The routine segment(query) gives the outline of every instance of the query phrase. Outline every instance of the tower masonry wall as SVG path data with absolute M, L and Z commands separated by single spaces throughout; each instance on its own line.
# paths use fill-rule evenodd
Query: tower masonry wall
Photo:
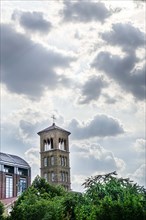
M 69 149 L 69 138 L 68 138 L 70 133 L 66 131 L 57 129 L 52 129 L 54 130 L 44 131 L 40 133 L 39 132 L 40 138 L 40 158 L 41 170 L 40 168 L 41 173 L 41 177 L 46 177 L 48 182 L 49 182 L 54 185 L 58 184 L 62 185 L 69 190 L 70 190 L 70 170 Z M 53 172 L 54 177 L 55 176 L 53 181 L 52 182 L 51 176 Z

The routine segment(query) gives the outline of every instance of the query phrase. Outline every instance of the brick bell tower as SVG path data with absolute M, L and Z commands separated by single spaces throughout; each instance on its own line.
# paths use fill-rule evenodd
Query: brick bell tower
M 53 124 L 49 127 L 37 133 L 40 137 L 40 147 L 41 173 L 41 177 L 45 178 L 47 182 L 48 182 L 54 185 L 60 185 L 64 186 L 65 189 L 69 190 L 71 189 L 70 176 L 70 171 L 69 150 L 69 136 L 71 133 L 59 127 L 54 123 L 55 118 L 56 117 L 52 116 L 53 120 Z

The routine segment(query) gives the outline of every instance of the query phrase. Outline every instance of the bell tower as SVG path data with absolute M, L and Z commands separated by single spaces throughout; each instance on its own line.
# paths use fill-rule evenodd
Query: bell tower
M 60 185 L 64 186 L 67 190 L 71 190 L 70 185 L 71 185 L 70 180 L 70 171 L 69 150 L 69 136 L 71 133 L 57 126 L 56 125 L 54 121 L 55 117 L 53 115 L 53 124 L 49 127 L 37 133 L 40 137 L 40 155 L 41 169 L 40 167 L 41 173 L 41 177 L 45 178 L 48 182 L 54 185 Z

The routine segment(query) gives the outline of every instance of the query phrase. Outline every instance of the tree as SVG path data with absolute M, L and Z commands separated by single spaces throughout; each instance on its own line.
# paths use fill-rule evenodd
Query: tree
M 0 219 L 2 220 L 3 219 L 4 207 L 2 203 L 0 201 Z
M 64 188 L 60 186 L 53 186 L 46 182 L 45 179 L 41 178 L 42 177 L 37 176 L 30 187 L 19 197 L 14 206 L 11 213 L 10 220 L 37 220 L 46 220 L 44 219 L 51 220 L 59 220 L 64 219 L 63 209 L 61 204 L 63 195 L 65 195 L 66 192 Z
M 130 220 L 145 219 L 146 215 L 146 190 L 142 187 L 138 185 L 133 183 L 129 178 L 123 179 L 125 178 L 119 178 L 115 177 L 117 176 L 116 172 L 113 172 L 108 174 L 102 175 L 98 175 L 87 179 L 83 184 L 86 190 L 85 196 L 86 196 L 90 203 L 93 208 L 94 206 L 93 212 L 90 206 L 90 217 L 92 214 L 92 218 L 85 218 L 88 219 L 103 219 L 107 220 L 114 219 L 126 219 Z
M 9 220 L 66 220 L 120 220 L 118 219 L 125 220 L 125 219 L 132 220 L 144 220 L 146 217 L 146 190 L 142 187 L 138 185 L 133 183 L 130 179 L 118 178 L 116 172 L 112 172 L 107 174 L 94 176 L 87 179 L 83 184 L 85 188 L 85 192 L 83 193 L 67 192 L 63 187 L 59 186 L 53 186 L 48 183 L 44 179 L 37 176 L 31 186 L 19 197 L 14 206 L 10 215 Z

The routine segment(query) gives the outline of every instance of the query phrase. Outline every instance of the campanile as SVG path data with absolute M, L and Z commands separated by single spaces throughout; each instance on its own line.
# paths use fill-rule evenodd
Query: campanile
M 69 149 L 69 136 L 71 133 L 59 127 L 53 122 L 53 124 L 49 127 L 37 133 L 40 137 L 40 161 L 41 165 L 40 167 L 41 177 L 45 178 L 48 183 L 55 185 L 60 185 L 64 186 L 65 189 L 70 190 L 70 184 L 71 186 L 70 179 L 70 170 Z

